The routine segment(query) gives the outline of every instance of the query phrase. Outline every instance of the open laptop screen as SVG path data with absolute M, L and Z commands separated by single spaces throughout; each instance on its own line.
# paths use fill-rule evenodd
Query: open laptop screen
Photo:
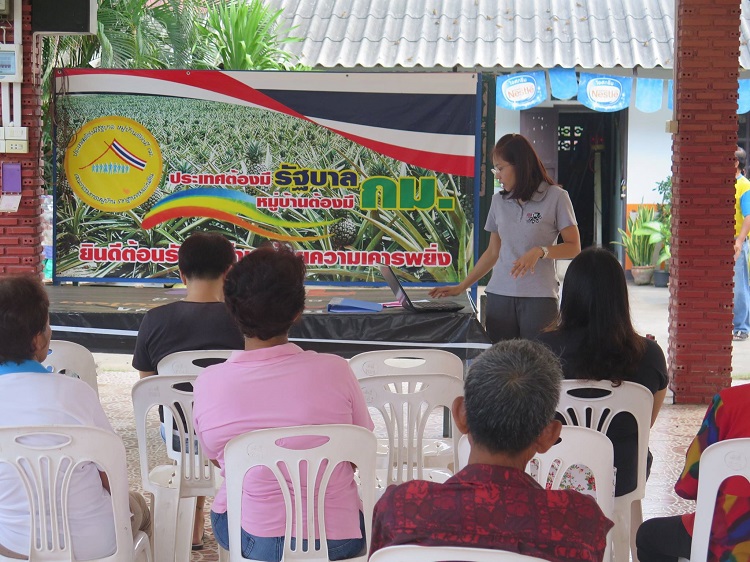
M 409 309 L 413 307 L 411 302 L 400 282 L 389 266 L 385 265 L 379 265 L 378 267 L 382 275 L 396 297 L 397 300 L 401 306 Z

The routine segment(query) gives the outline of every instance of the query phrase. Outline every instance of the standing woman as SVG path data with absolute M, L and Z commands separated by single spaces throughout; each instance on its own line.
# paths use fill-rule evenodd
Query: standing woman
M 434 288 L 429 294 L 434 297 L 455 296 L 465 291 L 491 270 L 492 275 L 486 289 L 487 299 L 486 329 L 492 342 L 516 338 L 533 339 L 557 317 L 559 283 L 556 275 L 554 259 L 574 258 L 580 251 L 580 237 L 571 201 L 566 191 L 554 184 L 528 140 L 519 134 L 507 134 L 498 141 L 492 153 L 493 173 L 503 186 L 503 190 L 494 195 L 485 227 L 491 234 L 488 247 L 460 285 Z M 564 242 L 556 244 L 559 235 Z

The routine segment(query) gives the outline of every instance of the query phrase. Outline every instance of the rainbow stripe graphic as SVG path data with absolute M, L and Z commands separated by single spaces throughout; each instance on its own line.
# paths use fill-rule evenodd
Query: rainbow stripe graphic
M 256 198 L 243 192 L 225 189 L 211 188 L 195 188 L 172 194 L 160 200 L 143 218 L 141 226 L 145 231 L 172 219 L 191 217 L 204 217 L 230 223 L 270 239 L 284 241 L 309 241 L 329 238 L 330 234 L 302 236 L 276 232 L 259 227 L 255 223 L 279 228 L 300 229 L 310 229 L 319 228 L 333 223 L 335 221 L 325 221 L 307 222 L 283 220 L 258 211 L 255 203 Z

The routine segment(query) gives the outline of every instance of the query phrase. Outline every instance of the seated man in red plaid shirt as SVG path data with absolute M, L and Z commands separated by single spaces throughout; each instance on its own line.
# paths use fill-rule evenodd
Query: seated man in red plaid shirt
M 603 514 L 594 499 L 570 490 L 546 490 L 524 472 L 527 463 L 537 452 L 544 453 L 557 441 L 561 430 L 561 423 L 554 419 L 563 374 L 558 360 L 544 345 L 522 340 L 511 340 L 498 343 L 473 362 L 465 381 L 465 397 L 457 397 L 452 408 L 458 428 L 469 435 L 471 450 L 468 466 L 442 484 L 417 480 L 389 488 L 375 506 L 371 552 L 387 546 L 406 544 L 477 547 L 510 551 L 554 561 L 602 561 L 607 533 L 613 524 Z

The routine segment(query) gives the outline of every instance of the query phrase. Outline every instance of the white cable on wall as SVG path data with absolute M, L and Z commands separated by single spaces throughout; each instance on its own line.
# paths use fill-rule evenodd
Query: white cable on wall
M 21 69 L 21 78 L 19 82 L 13 82 L 13 126 L 18 127 L 22 127 L 22 113 L 21 92 L 23 77 L 23 66 Z M 22 4 L 21 0 L 14 0 L 13 5 L 14 17 L 13 21 L 14 29 L 14 44 L 18 46 L 18 49 L 22 49 Z
M 13 88 L 13 118 L 12 127 L 22 127 L 22 109 L 21 94 L 22 84 L 16 82 L 12 84 Z
M 9 83 L 3 81 L 0 85 L 0 94 L 2 106 L 1 105 L 2 117 L 2 124 L 4 128 L 10 126 L 10 94 Z

